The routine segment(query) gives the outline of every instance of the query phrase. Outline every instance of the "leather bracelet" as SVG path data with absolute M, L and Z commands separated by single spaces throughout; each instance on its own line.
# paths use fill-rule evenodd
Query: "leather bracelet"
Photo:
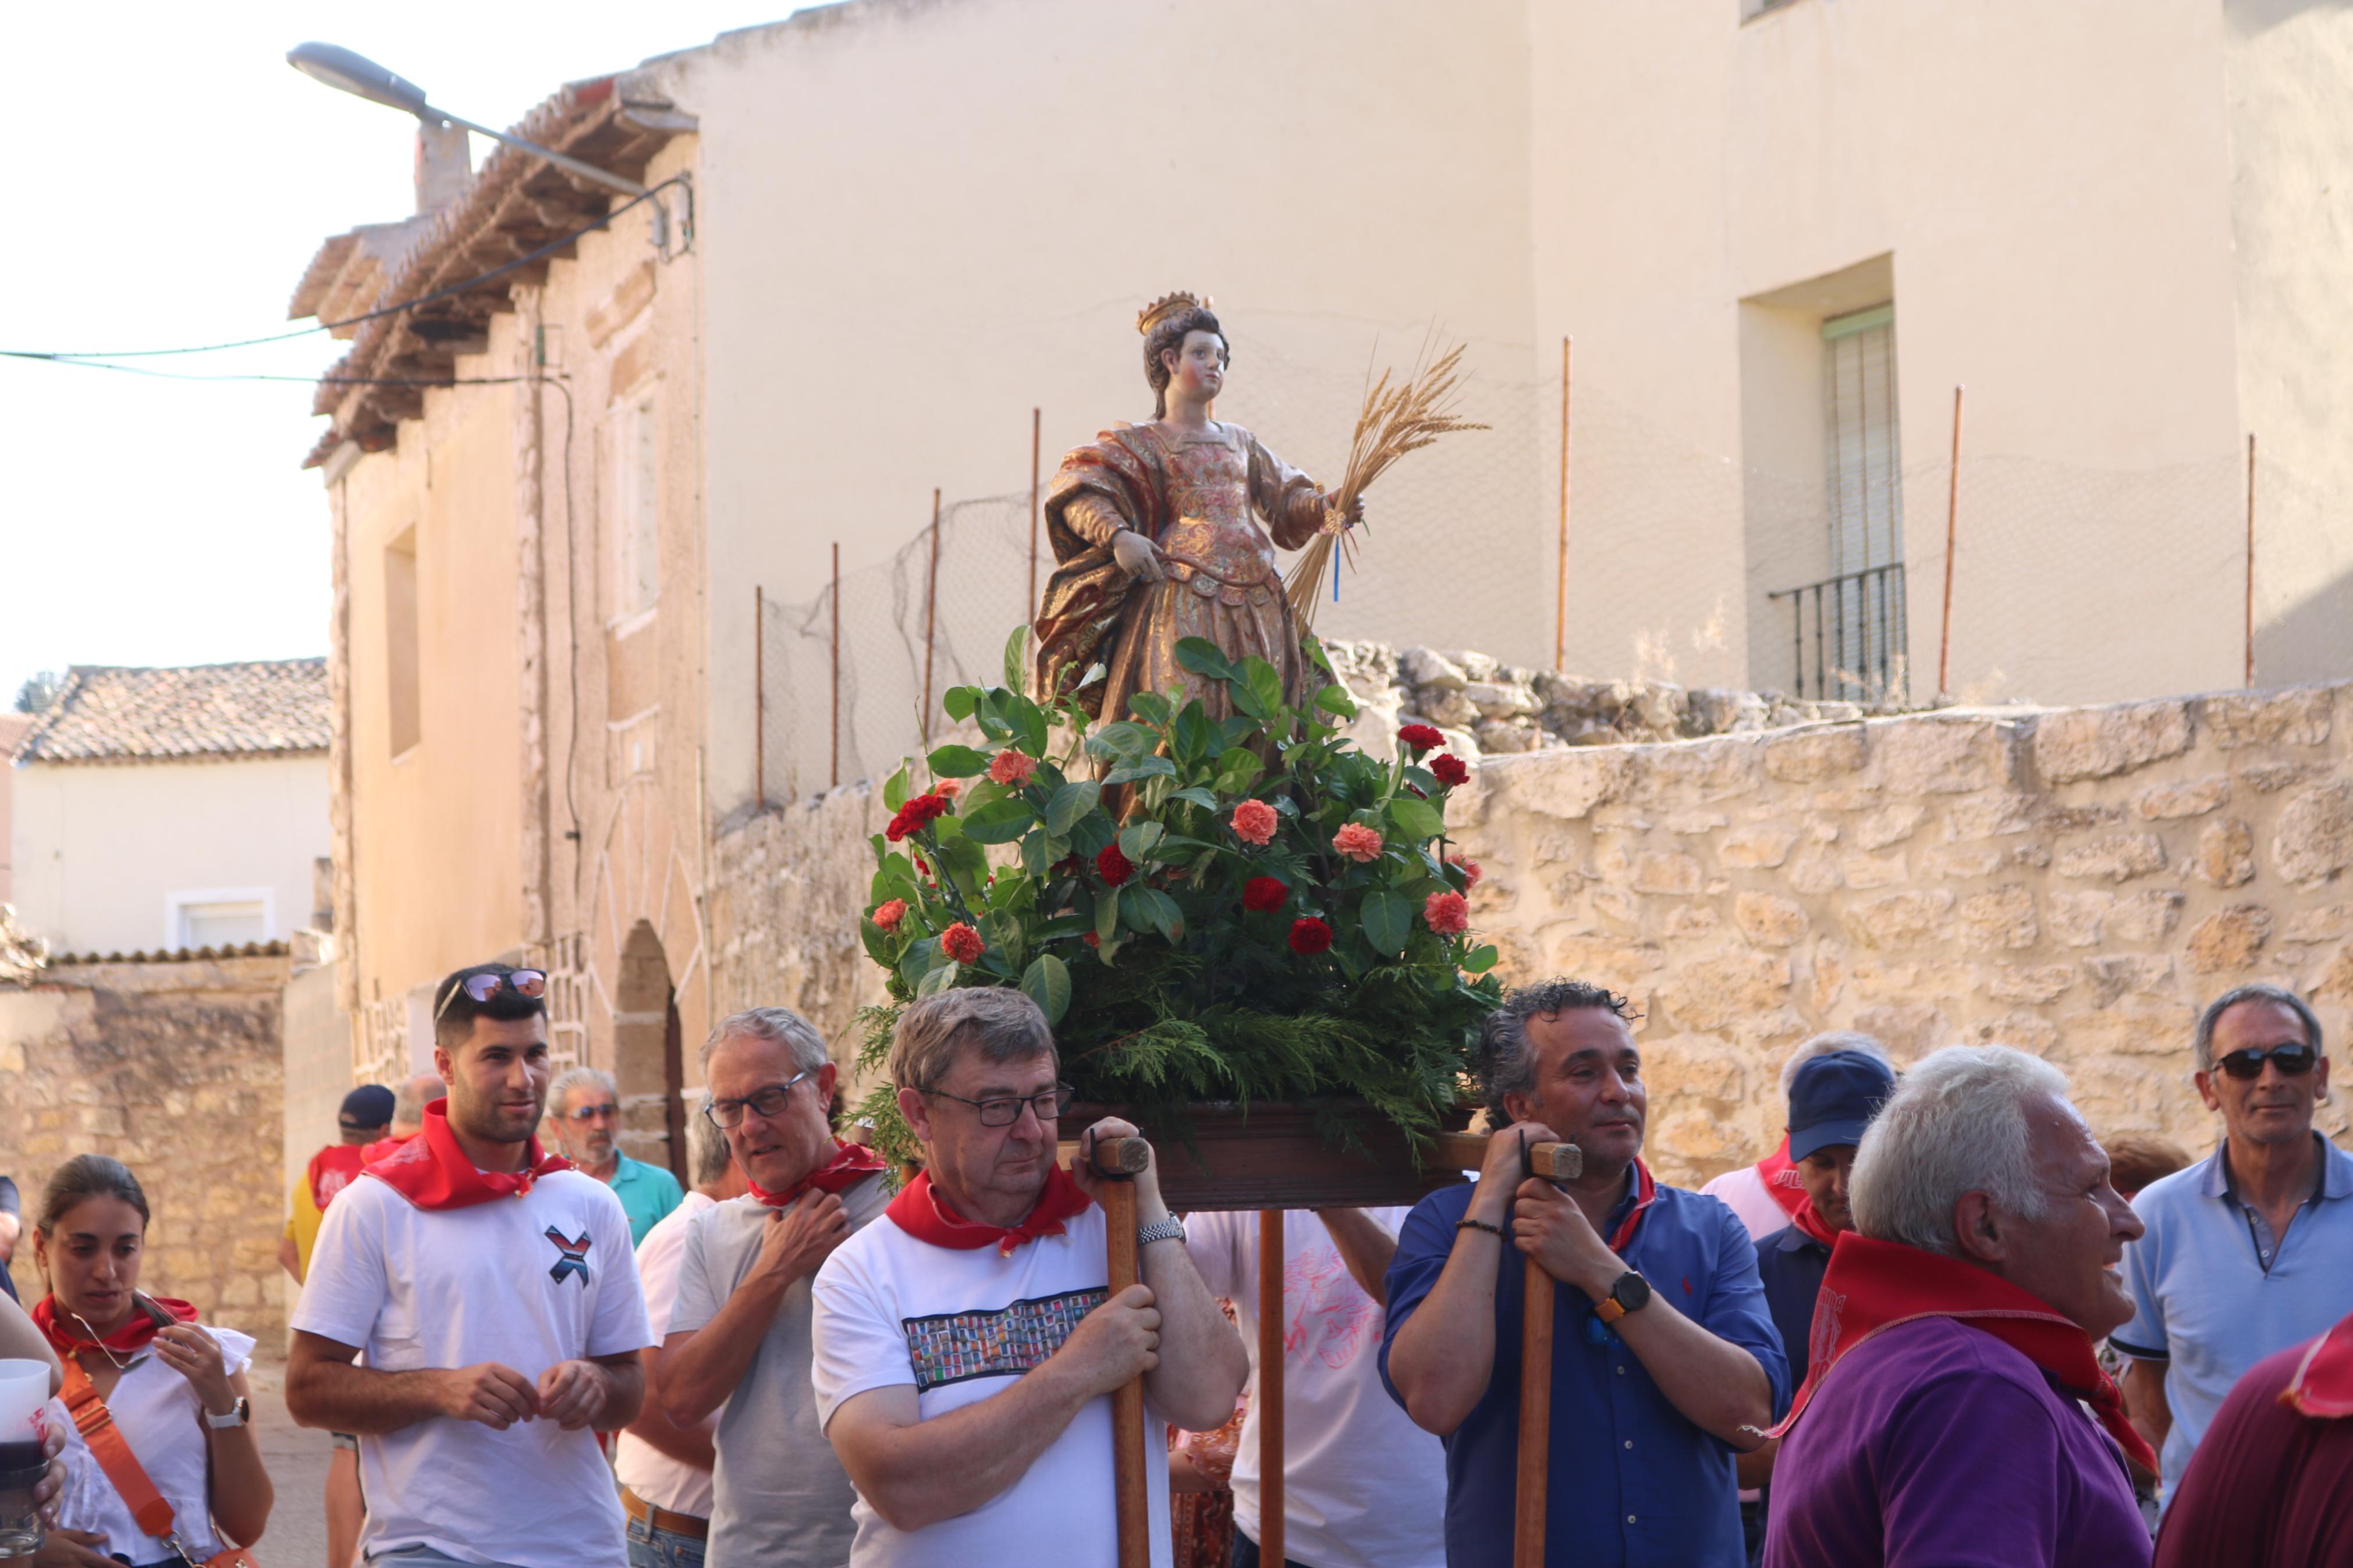
M 1495 1236 L 1500 1239 L 1504 1234 L 1500 1226 L 1485 1222 L 1466 1218 L 1456 1223 L 1455 1228 L 1457 1232 L 1468 1229 L 1475 1229 Z

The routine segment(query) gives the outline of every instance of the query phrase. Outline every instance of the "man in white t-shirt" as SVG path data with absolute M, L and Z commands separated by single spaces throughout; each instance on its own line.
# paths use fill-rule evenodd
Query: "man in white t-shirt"
M 889 1061 L 901 1110 L 923 1149 L 925 1167 L 871 1226 L 847 1240 L 819 1269 L 815 1289 L 814 1391 L 826 1432 L 857 1489 L 850 1568 L 1112 1568 L 1117 1559 L 1111 1394 L 1142 1374 L 1148 1436 L 1167 1424 L 1208 1430 L 1229 1419 L 1247 1371 L 1244 1349 L 1194 1267 L 1150 1169 L 1134 1177 L 1142 1282 L 1109 1298 L 1104 1211 L 1092 1201 L 1103 1182 L 1082 1158 L 1072 1175 L 1056 1163 L 1057 1120 L 1068 1102 L 1050 1032 L 1039 1008 L 1017 989 L 968 986 L 918 999 L 900 1016 Z M 1171 1554 L 1166 1466 L 1146 1466 L 1151 1562 L 1168 1568 Z M 1089 1137 L 1134 1135 L 1130 1124 L 1106 1118 Z
M 682 1427 L 668 1420 L 657 1375 L 659 1347 L 642 1352 L 647 1388 L 638 1417 L 615 1440 L 615 1474 L 622 1484 L 631 1568 L 703 1568 L 713 1497 L 713 1419 Z M 687 1124 L 690 1185 L 679 1205 L 653 1226 L 637 1249 L 637 1260 L 656 1347 L 665 1336 L 676 1300 L 682 1247 L 692 1218 L 717 1205 L 743 1195 L 746 1183 L 720 1131 L 706 1115 L 696 1115 Z
M 1407 1208 L 1287 1212 L 1284 1226 L 1284 1559 L 1307 1568 L 1443 1568 L 1446 1479 L 1443 1445 L 1412 1421 L 1380 1384 L 1377 1362 L 1384 1331 L 1385 1278 Z M 1187 1249 L 1208 1289 L 1232 1300 L 1251 1363 L 1250 1400 L 1231 1476 L 1237 1533 L 1233 1568 L 1259 1568 L 1261 1525 L 1259 1328 L 1261 1224 L 1255 1212 L 1218 1212 L 1189 1215 Z
M 1716 1197 L 1731 1208 L 1755 1241 L 1772 1237 L 1794 1224 L 1799 1209 L 1806 1204 L 1807 1193 L 1789 1157 L 1787 1130 L 1774 1150 L 1754 1165 L 1738 1167 L 1711 1179 L 1699 1189 L 1701 1194 Z M 1894 1069 L 1883 1045 L 1872 1036 L 1853 1031 L 1831 1031 L 1810 1037 L 1793 1049 L 1781 1068 L 1778 1105 L 1786 1110 L 1797 1071 L 1806 1061 L 1836 1051 L 1858 1051 Z
M 734 1014 L 717 1024 L 702 1052 L 707 1121 L 723 1131 L 749 1190 L 696 1217 L 685 1235 L 656 1384 L 666 1415 L 681 1427 L 718 1415 L 707 1568 L 835 1568 L 848 1557 L 852 1535 L 850 1482 L 822 1432 L 810 1382 L 811 1281 L 820 1264 L 849 1235 L 882 1212 L 884 1161 L 872 1150 L 835 1138 L 828 1115 L 837 1075 L 822 1037 L 797 1014 L 778 1006 Z
M 285 1387 L 289 1410 L 301 1425 L 359 1434 L 367 1517 L 360 1544 L 368 1563 L 492 1563 L 501 1568 L 627 1568 L 622 1511 L 594 1431 L 620 1429 L 635 1417 L 643 1392 L 639 1352 L 651 1342 L 626 1216 L 610 1189 L 543 1152 L 534 1136 L 550 1078 L 542 973 L 491 963 L 456 972 L 436 988 L 435 1060 L 450 1095 L 426 1109 L 423 1132 L 367 1168 L 327 1211 L 297 1310 Z

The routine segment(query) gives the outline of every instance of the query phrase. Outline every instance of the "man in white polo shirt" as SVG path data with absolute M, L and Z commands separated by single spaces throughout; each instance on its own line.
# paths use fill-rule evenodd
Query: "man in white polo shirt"
M 1229 1419 L 1247 1371 L 1243 1348 L 1195 1268 L 1150 1168 L 1134 1178 L 1142 1283 L 1108 1297 L 1104 1214 L 1092 1197 L 1102 1183 L 1082 1159 L 1075 1179 L 1056 1163 L 1056 1121 L 1068 1101 L 1051 1035 L 1037 1006 L 1018 990 L 968 986 L 918 999 L 901 1015 L 889 1061 L 900 1108 L 924 1151 L 925 1167 L 872 1226 L 846 1241 L 820 1268 L 816 1284 L 813 1373 L 819 1416 L 857 1490 L 851 1568 L 1112 1568 L 1117 1557 L 1110 1394 L 1142 1373 L 1149 1434 L 1165 1423 L 1207 1431 Z M 1166 1466 L 1146 1465 L 1152 1563 L 1167 1568 L 1171 1555 Z M 1092 1137 L 1134 1135 L 1129 1124 L 1107 1118 L 1089 1131 Z
M 511 1568 L 626 1568 L 622 1510 L 594 1431 L 622 1428 L 636 1416 L 644 1388 L 638 1352 L 651 1342 L 626 1216 L 609 1188 L 543 1152 L 535 1137 L 550 1078 L 542 973 L 491 963 L 458 971 L 436 988 L 435 1060 L 450 1095 L 426 1109 L 423 1132 L 367 1169 L 328 1209 L 296 1313 L 285 1388 L 289 1410 L 301 1425 L 358 1434 L 367 1510 L 361 1548 L 368 1563 L 472 1563 Z

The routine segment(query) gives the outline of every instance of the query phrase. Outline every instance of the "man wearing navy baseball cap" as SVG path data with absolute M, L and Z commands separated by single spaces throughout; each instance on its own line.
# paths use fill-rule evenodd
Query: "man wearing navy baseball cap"
M 1808 1194 L 1786 1228 L 1756 1241 L 1760 1279 L 1795 1381 L 1809 1364 L 1813 1310 L 1837 1235 L 1853 1228 L 1847 1185 L 1863 1131 L 1894 1089 L 1894 1075 L 1883 1061 L 1863 1050 L 1830 1051 L 1802 1063 L 1790 1083 L 1788 1121 L 1789 1156 Z M 1776 1440 L 1736 1461 L 1742 1487 L 1764 1489 L 1753 1508 L 1744 1509 L 1753 1563 L 1760 1555 L 1770 1489 L 1767 1488 L 1779 1445 Z

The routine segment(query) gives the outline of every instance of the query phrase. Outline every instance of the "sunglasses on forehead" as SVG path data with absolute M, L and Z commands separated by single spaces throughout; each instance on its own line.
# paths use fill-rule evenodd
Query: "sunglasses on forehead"
M 2217 1066 L 2234 1079 L 2252 1080 L 2261 1076 L 2266 1059 L 2284 1076 L 2295 1077 L 2312 1071 L 2318 1055 L 2308 1044 L 2289 1043 L 2268 1047 L 2242 1049 L 2229 1053 L 2219 1059 Z
M 546 974 L 537 970 L 519 969 L 470 975 L 445 997 L 435 1016 L 437 1024 L 461 991 L 479 1005 L 487 1005 L 502 987 L 526 998 L 541 999 L 546 992 Z

